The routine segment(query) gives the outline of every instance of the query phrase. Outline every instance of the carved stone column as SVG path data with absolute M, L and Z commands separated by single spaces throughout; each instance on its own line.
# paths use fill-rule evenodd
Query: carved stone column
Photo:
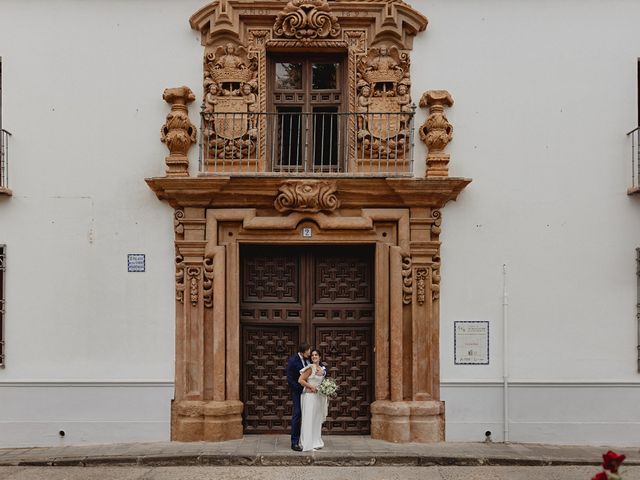
M 192 144 L 196 142 L 196 127 L 191 123 L 188 115 L 187 104 L 192 102 L 196 99 L 193 93 L 186 85 L 181 87 L 164 89 L 163 98 L 167 103 L 171 104 L 171 112 L 166 116 L 166 121 L 161 130 L 161 141 L 166 144 L 171 154 L 165 158 L 167 166 L 166 176 L 171 177 L 185 177 L 189 176 L 188 168 L 189 164 L 187 155 L 188 151 Z
M 445 90 L 429 90 L 423 94 L 420 103 L 420 108 L 429 108 L 429 115 L 424 123 L 419 129 L 420 138 L 426 145 L 428 149 L 426 172 L 426 177 L 448 177 L 449 154 L 444 153 L 444 149 L 452 139 L 453 135 L 453 128 L 444 114 L 444 106 L 449 107 L 453 105 L 453 100 L 450 94 Z

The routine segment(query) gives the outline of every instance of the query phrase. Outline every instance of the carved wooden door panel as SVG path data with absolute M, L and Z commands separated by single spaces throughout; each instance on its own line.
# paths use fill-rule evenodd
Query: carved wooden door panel
M 366 434 L 370 432 L 370 405 L 373 400 L 373 338 L 374 314 L 373 249 L 365 246 L 298 247 L 294 246 L 246 246 L 241 249 L 241 364 L 242 400 L 245 404 L 243 419 L 245 433 L 288 433 L 291 413 L 290 393 L 286 380 L 286 359 L 295 353 L 299 342 L 305 340 L 321 350 L 331 376 L 340 384 L 339 396 L 330 402 L 329 416 L 325 424 L 325 433 L 340 434 Z

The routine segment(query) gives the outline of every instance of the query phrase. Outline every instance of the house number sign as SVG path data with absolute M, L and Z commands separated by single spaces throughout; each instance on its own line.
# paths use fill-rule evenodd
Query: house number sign
M 454 363 L 457 365 L 489 365 L 489 321 L 454 321 Z
M 308 227 L 302 229 L 302 236 L 306 238 L 308 238 L 312 237 L 312 229 Z

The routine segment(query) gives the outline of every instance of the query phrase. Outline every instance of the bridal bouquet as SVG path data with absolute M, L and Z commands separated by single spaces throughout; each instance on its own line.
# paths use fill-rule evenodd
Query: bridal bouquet
M 319 386 L 317 392 L 330 398 L 336 398 L 339 387 L 335 380 L 331 378 L 325 378 Z

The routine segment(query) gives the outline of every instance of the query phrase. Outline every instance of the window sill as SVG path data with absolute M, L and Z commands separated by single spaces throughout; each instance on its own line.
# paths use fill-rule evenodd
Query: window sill
M 627 195 L 631 196 L 632 195 L 636 195 L 640 194 L 640 188 L 639 186 L 635 186 L 627 189 Z
M 12 192 L 13 193 L 11 189 L 3 187 L 0 187 L 0 195 L 12 196 Z

